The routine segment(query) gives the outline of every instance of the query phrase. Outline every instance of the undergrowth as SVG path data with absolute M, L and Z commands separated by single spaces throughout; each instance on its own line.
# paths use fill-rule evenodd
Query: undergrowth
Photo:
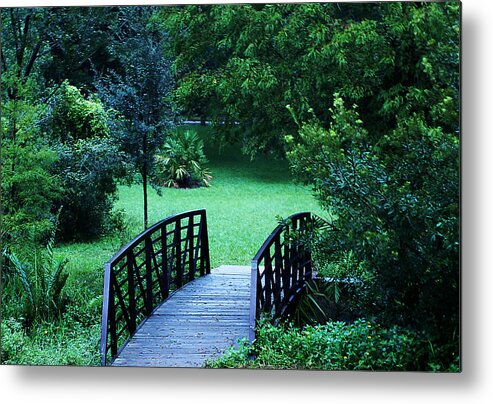
M 207 367 L 218 368 L 294 369 L 345 370 L 408 371 L 412 370 L 429 371 L 442 370 L 454 372 L 458 371 L 458 354 L 454 364 L 447 369 L 441 369 L 439 364 L 435 361 L 427 341 L 422 339 L 414 331 L 396 326 L 385 327 L 380 324 L 362 319 L 358 319 L 354 323 L 330 322 L 324 325 L 310 325 L 300 328 L 287 324 L 274 326 L 264 319 L 257 327 L 256 339 L 250 348 L 244 339 L 238 347 L 230 349 L 222 356 L 207 363 Z M 249 355 L 253 354 L 254 360 Z

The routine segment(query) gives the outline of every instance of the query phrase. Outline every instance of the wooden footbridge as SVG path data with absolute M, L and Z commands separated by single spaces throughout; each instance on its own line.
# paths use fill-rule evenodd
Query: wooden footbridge
M 287 317 L 292 311 L 307 279 L 312 278 L 311 253 L 299 242 L 314 223 L 310 213 L 297 213 L 278 226 L 265 241 L 252 261 L 252 266 L 223 266 L 211 270 L 210 265 L 206 214 L 204 209 L 171 216 L 153 225 L 123 247 L 105 266 L 101 342 L 102 366 L 201 367 L 209 360 L 222 354 L 241 339 L 247 339 L 251 343 L 255 337 L 255 324 L 262 312 L 267 313 L 274 320 Z

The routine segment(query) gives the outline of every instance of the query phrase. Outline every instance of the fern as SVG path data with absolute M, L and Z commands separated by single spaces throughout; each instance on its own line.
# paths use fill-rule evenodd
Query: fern
M 4 257 L 10 262 L 13 270 L 13 277 L 12 281 L 17 288 L 23 300 L 22 311 L 19 315 L 23 320 L 26 328 L 36 322 L 53 320 L 63 310 L 63 289 L 69 275 L 64 272 L 68 259 L 55 259 L 53 248 L 55 237 L 55 230 L 54 228 L 45 248 L 34 242 L 32 237 L 28 236 L 26 240 L 26 246 L 18 252 L 3 252 Z

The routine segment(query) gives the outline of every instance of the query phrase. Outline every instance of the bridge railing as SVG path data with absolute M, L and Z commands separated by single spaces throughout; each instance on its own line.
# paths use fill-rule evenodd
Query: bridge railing
M 312 215 L 308 212 L 293 214 L 282 223 L 278 225 L 266 240 L 252 260 L 250 318 L 250 331 L 249 338 L 251 343 L 255 337 L 255 326 L 257 321 L 262 313 L 267 313 L 275 320 L 285 318 L 289 315 L 305 285 L 306 280 L 312 279 L 312 264 L 311 251 L 300 241 L 311 227 Z
M 136 237 L 127 244 L 105 264 L 101 340 L 100 349 L 103 367 L 114 359 L 137 329 L 140 323 L 162 302 L 175 290 L 197 277 L 210 273 L 209 245 L 205 210 L 197 210 L 171 216 L 155 224 Z

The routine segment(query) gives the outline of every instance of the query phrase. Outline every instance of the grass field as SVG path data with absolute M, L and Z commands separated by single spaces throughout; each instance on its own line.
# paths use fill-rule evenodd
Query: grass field
M 263 158 L 252 162 L 247 158 L 225 153 L 221 160 L 211 160 L 210 166 L 213 176 L 212 186 L 208 188 L 183 189 L 165 188 L 160 197 L 153 189 L 149 196 L 149 224 L 176 213 L 195 209 L 206 208 L 210 242 L 211 263 L 213 267 L 223 264 L 237 264 L 248 265 L 263 242 L 277 224 L 277 215 L 284 217 L 300 211 L 320 211 L 319 207 L 307 188 L 293 183 L 286 162 Z M 119 194 L 118 208 L 124 209 L 135 230 L 141 230 L 143 207 L 141 187 L 135 185 L 131 187 L 121 187 Z

